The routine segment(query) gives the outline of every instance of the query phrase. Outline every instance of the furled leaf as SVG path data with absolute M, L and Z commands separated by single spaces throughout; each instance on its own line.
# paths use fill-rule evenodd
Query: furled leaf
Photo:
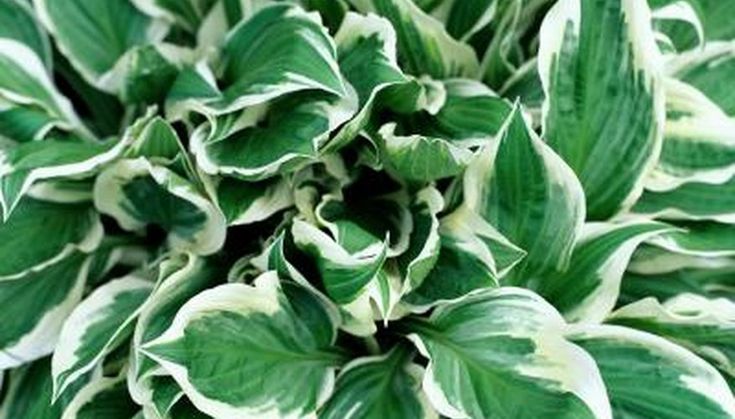
M 291 228 L 295 245 L 313 258 L 320 276 L 321 281 L 328 295 L 336 302 L 340 304 L 346 304 L 352 302 L 359 297 L 377 274 L 385 259 L 387 247 L 383 241 L 378 242 L 355 253 L 351 253 L 321 230 L 305 222 L 296 220 Z
M 263 8 L 249 19 L 238 25 L 229 33 L 222 49 L 222 76 L 219 84 L 215 81 L 211 71 L 203 64 L 182 73 L 174 84 L 168 98 L 174 106 L 197 110 L 207 114 L 223 114 L 266 102 L 284 94 L 313 89 L 340 96 L 346 94 L 345 86 L 339 71 L 335 46 L 317 15 L 307 13 L 298 6 L 282 3 Z
M 419 286 L 404 297 L 407 303 L 418 308 L 426 308 L 443 301 L 456 299 L 478 289 L 499 287 L 500 280 L 522 260 L 526 253 L 509 241 L 491 225 L 481 217 L 463 205 L 451 214 L 441 219 L 439 228 L 440 244 L 437 257 L 431 269 Z
M 314 162 L 318 156 L 319 149 L 329 139 L 329 134 L 353 115 L 356 106 L 351 97 L 340 98 L 333 95 L 327 96 L 308 93 L 297 93 L 277 99 L 261 110 L 257 107 L 246 109 L 241 121 L 228 130 L 218 126 L 228 124 L 224 121 L 217 121 L 213 127 L 201 126 L 192 136 L 191 147 L 198 164 L 205 173 L 229 175 L 252 181 L 260 180 L 282 173 L 287 173 L 304 164 Z
M 396 61 L 396 33 L 388 20 L 373 15 L 363 16 L 349 11 L 345 16 L 340 29 L 335 36 L 340 70 L 348 82 L 352 85 L 358 98 L 359 109 L 353 118 L 340 128 L 336 136 L 325 145 L 325 151 L 332 151 L 343 147 L 353 140 L 366 125 L 371 114 L 379 93 L 387 87 L 407 81 Z
M 399 176 L 409 181 L 424 182 L 455 176 L 461 173 L 470 161 L 474 153 L 442 138 L 432 137 L 415 134 L 411 135 L 401 135 L 396 133 L 396 123 L 391 123 L 383 126 L 379 131 L 380 145 L 384 159 L 389 168 Z
M 249 182 L 227 177 L 221 179 L 217 187 L 217 201 L 226 218 L 229 225 L 236 225 L 249 224 L 267 219 L 276 213 L 293 205 L 293 196 L 288 181 L 283 178 L 274 177 L 257 182 Z
M 735 174 L 735 120 L 724 114 L 720 108 L 691 86 L 671 80 L 666 83 L 667 119 L 665 124 L 663 148 L 660 158 L 654 170 L 646 180 L 646 188 L 657 192 L 670 190 L 689 182 L 698 182 L 716 184 L 725 182 Z
M 408 249 L 398 257 L 397 262 L 403 278 L 402 294 L 406 294 L 420 286 L 436 264 L 441 246 L 440 224 L 437 213 L 443 209 L 444 200 L 436 189 L 429 187 L 418 192 L 415 199 L 410 208 L 412 216 L 413 228 L 409 240 Z
M 349 0 L 362 12 L 374 12 L 388 19 L 396 29 L 398 45 L 398 56 L 401 66 L 407 73 L 418 76 L 426 74 L 434 78 L 441 79 L 460 76 L 471 76 L 478 72 L 478 63 L 476 55 L 469 46 L 452 38 L 440 22 L 425 13 L 410 0 Z
M 488 139 L 497 135 L 511 111 L 512 107 L 507 100 L 499 96 L 482 83 L 469 79 L 455 79 L 444 80 L 441 85 L 445 96 L 439 109 L 429 109 L 409 115 L 406 119 L 401 119 L 401 123 L 416 132 L 449 140 L 453 143 L 468 146 L 484 145 Z
M 225 237 L 226 222 L 221 212 L 188 181 L 165 167 L 153 165 L 144 158 L 121 160 L 109 167 L 96 178 L 94 196 L 95 204 L 99 211 L 112 216 L 125 230 L 134 230 L 142 228 L 149 224 L 158 225 L 169 233 L 168 240 L 173 247 L 202 254 L 210 254 L 218 250 L 223 244 Z
M 540 32 L 539 71 L 546 96 L 543 111 L 543 137 L 577 174 L 586 194 L 588 220 L 603 220 L 630 206 L 642 191 L 642 178 L 655 162 L 660 152 L 664 118 L 664 96 L 661 84 L 661 65 L 651 26 L 649 9 L 645 2 L 624 0 L 561 0 L 546 15 Z

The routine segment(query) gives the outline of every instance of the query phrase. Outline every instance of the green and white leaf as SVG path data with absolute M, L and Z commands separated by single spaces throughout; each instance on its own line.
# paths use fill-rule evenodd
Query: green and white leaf
M 50 372 L 50 358 L 44 358 L 16 369 L 7 375 L 7 389 L 3 388 L 5 393 L 0 412 L 0 419 L 13 419 L 17 418 L 32 419 L 59 419 L 63 411 L 63 403 L 52 404 L 52 378 Z
M 343 125 L 334 137 L 324 147 L 324 152 L 337 150 L 350 143 L 367 124 L 378 95 L 386 87 L 407 81 L 396 61 L 396 33 L 388 20 L 371 14 L 366 16 L 351 12 L 347 12 L 339 30 L 335 35 L 340 69 L 346 80 L 353 88 L 358 98 L 358 110 L 354 117 Z
M 500 97 L 485 85 L 475 80 L 457 78 L 442 81 L 443 91 L 445 96 L 438 109 L 429 109 L 409 115 L 405 120 L 401 120 L 402 125 L 422 134 L 451 140 L 451 143 L 468 147 L 481 146 L 497 135 L 512 110 L 511 104 L 505 99 Z
M 653 191 L 646 191 L 636 203 L 631 211 L 637 214 L 667 220 L 709 220 L 731 224 L 735 223 L 735 175 L 724 182 L 717 184 L 698 182 L 692 182 L 684 184 L 675 189 L 661 192 Z
M 7 279 L 0 281 L 0 302 L 7 316 L 0 331 L 0 369 L 4 370 L 15 367 L 48 355 L 55 350 L 63 324 L 82 297 L 90 263 L 89 257 L 81 252 L 73 251 L 65 257 L 37 269 L 28 271 L 23 275 L 14 279 Z
M 476 75 L 479 70 L 479 66 L 476 54 L 470 46 L 451 37 L 442 23 L 424 12 L 412 0 L 349 0 L 362 13 L 372 12 L 387 18 L 396 30 L 398 46 L 398 60 L 405 72 L 417 76 L 427 75 L 436 79 L 443 79 L 462 76 L 471 77 Z
M 437 418 L 437 414 L 429 404 L 421 389 L 421 381 L 424 372 L 422 368 L 411 361 L 410 352 L 405 348 L 395 348 L 384 355 L 358 358 L 345 365 L 338 375 L 333 393 L 319 413 L 319 418 L 330 419 L 353 419 L 358 418 L 383 419 L 410 419 Z
M 440 244 L 438 256 L 431 269 L 420 285 L 405 296 L 404 301 L 410 306 L 412 311 L 424 311 L 432 306 L 442 302 L 456 299 L 478 289 L 498 287 L 502 278 L 510 272 L 526 255 L 525 251 L 514 245 L 479 215 L 463 205 L 452 213 L 442 218 L 439 226 Z
M 216 261 L 206 259 L 190 254 L 174 255 L 160 264 L 158 283 L 148 299 L 142 306 L 138 318 L 133 335 L 133 346 L 138 348 L 158 337 L 170 327 L 178 310 L 191 298 L 208 288 L 221 282 L 222 268 L 217 266 Z M 154 394 L 153 389 L 157 373 L 156 364 L 136 350 L 131 355 L 131 366 L 128 372 L 131 394 L 138 404 L 147 404 Z M 145 380 L 152 381 L 146 384 Z
M 651 296 L 617 309 L 607 320 L 611 323 L 649 332 L 669 339 L 688 348 L 713 364 L 728 375 L 735 376 L 735 303 L 725 298 L 712 299 L 689 293 L 683 293 L 660 303 Z
M 735 226 L 731 225 L 708 222 L 692 222 L 680 225 L 682 230 L 669 232 L 649 239 L 646 243 L 664 249 L 674 254 L 712 259 L 730 257 L 735 256 Z
M 573 171 L 533 132 L 524 119 L 520 109 L 517 104 L 508 117 L 496 140 L 487 144 L 473 161 L 464 175 L 464 194 L 465 204 L 484 218 L 509 240 L 527 252 L 525 258 L 505 279 L 506 283 L 517 285 L 536 281 L 544 277 L 549 271 L 566 269 L 577 237 L 580 233 L 585 219 L 585 200 L 582 188 Z
M 644 220 L 632 220 L 620 223 L 589 223 L 584 225 L 582 232 L 575 246 L 567 268 L 563 270 L 551 273 L 535 284 L 537 291 L 560 311 L 567 320 L 575 322 L 592 323 L 602 322 L 613 309 L 619 294 L 621 280 L 632 254 L 639 244 L 659 234 L 670 231 L 674 228 L 662 223 Z
M 217 203 L 227 219 L 228 225 L 243 225 L 250 224 L 264 220 L 281 211 L 290 207 L 294 204 L 294 199 L 289 182 L 285 178 L 275 177 L 256 182 L 248 182 L 230 177 L 223 177 L 216 186 Z
M 79 118 L 74 111 L 70 102 L 55 87 L 48 70 L 45 64 L 33 49 L 17 40 L 6 38 L 0 38 L 0 98 L 19 105 L 34 105 L 43 109 L 53 121 L 54 125 L 70 130 L 75 129 L 83 130 Z
M 0 225 L 0 254 L 4 255 L 4 261 L 0 266 L 0 281 L 22 278 L 33 271 L 37 272 L 57 262 L 78 251 L 90 253 L 95 250 L 102 240 L 103 228 L 97 213 L 89 203 L 71 204 L 55 203 L 26 198 L 20 204 L 10 218 Z M 44 220 L 43 224 L 38 222 Z
M 24 44 L 31 48 L 41 60 L 44 64 L 46 68 L 51 68 L 52 55 L 48 38 L 29 4 L 23 1 L 13 0 L 0 2 L 0 38 L 12 39 Z
M 143 347 L 143 351 L 170 372 L 196 407 L 203 412 L 215 417 L 300 417 L 312 415 L 330 394 L 334 385 L 334 371 L 342 362 L 342 357 L 333 346 L 336 335 L 336 324 L 320 301 L 309 291 L 291 283 L 282 283 L 279 289 L 276 273 L 270 272 L 258 278 L 255 286 L 240 284 L 227 284 L 202 292 L 187 302 L 177 314 L 170 328 L 161 336 Z
M 294 170 L 301 165 L 315 162 L 320 148 L 327 142 L 330 133 L 350 118 L 356 110 L 356 97 L 350 96 L 340 97 L 300 93 L 286 96 L 266 105 L 248 108 L 231 127 L 230 116 L 222 118 L 211 125 L 202 125 L 192 135 L 190 147 L 199 167 L 206 173 L 235 176 L 250 181 L 256 181 Z
M 624 327 L 604 325 L 600 326 L 585 325 L 574 328 L 567 334 L 568 338 L 581 347 L 594 358 L 605 383 L 614 415 L 636 417 L 677 418 L 705 417 L 710 418 L 732 418 L 735 414 L 735 399 L 726 382 L 714 367 L 687 350 L 660 337 Z
M 472 151 L 455 144 L 442 138 L 431 137 L 418 134 L 408 135 L 403 135 L 396 133 L 397 125 L 393 123 L 389 123 L 380 128 L 378 134 L 383 160 L 388 168 L 402 178 L 414 182 L 428 182 L 458 175 L 463 171 L 473 157 Z
M 699 91 L 689 85 L 673 80 L 666 80 L 667 119 L 665 124 L 663 148 L 660 158 L 655 168 L 648 176 L 645 183 L 646 189 L 659 192 L 671 190 L 688 182 L 697 182 L 715 184 L 723 183 L 735 175 L 735 120 L 723 113 L 721 109 Z
M 128 137 L 124 136 L 120 141 L 110 140 L 103 142 L 92 142 L 75 139 L 48 139 L 41 142 L 23 143 L 6 150 L 0 149 L 0 205 L 3 211 L 3 219 L 7 220 L 21 199 L 36 182 L 60 178 L 90 176 L 100 168 L 120 156 L 128 143 Z
M 541 28 L 538 67 L 546 98 L 543 107 L 543 137 L 577 174 L 586 194 L 588 220 L 604 220 L 631 206 L 642 191 L 642 178 L 657 161 L 661 149 L 664 120 L 664 92 L 661 85 L 661 61 L 651 25 L 650 11 L 645 1 L 629 0 L 601 0 L 595 1 L 563 0 L 556 3 L 546 16 Z
M 129 394 L 123 377 L 99 377 L 81 388 L 65 409 L 61 419 L 92 419 L 96 418 L 123 419 L 129 419 L 141 409 L 134 403 Z
M 52 372 L 54 379 L 54 400 L 74 381 L 97 366 L 106 355 L 118 347 L 132 332 L 132 326 L 140 311 L 141 306 L 148 297 L 153 287 L 153 283 L 135 276 L 131 275 L 107 283 L 97 288 L 77 306 L 65 322 L 59 339 L 61 343 L 56 347 L 52 359 Z
M 730 297 L 735 290 L 735 263 L 731 260 L 728 266 L 702 268 L 689 267 L 663 273 L 646 274 L 627 272 L 622 283 L 619 304 L 631 303 L 647 297 L 654 297 L 661 301 L 667 300 L 683 293 L 692 293 L 712 299 Z
M 94 189 L 95 204 L 99 211 L 115 218 L 122 228 L 129 231 L 140 229 L 149 224 L 159 225 L 169 233 L 168 238 L 170 245 L 175 248 L 204 255 L 213 253 L 220 249 L 225 240 L 226 220 L 220 210 L 188 180 L 183 178 L 167 168 L 152 164 L 144 158 L 121 160 L 110 166 L 97 177 Z
M 113 93 L 117 91 L 121 81 L 120 59 L 133 47 L 161 41 L 168 30 L 166 23 L 152 19 L 141 12 L 129 0 L 108 0 L 101 2 L 90 2 L 82 0 L 33 0 L 36 13 L 48 31 L 53 35 L 57 47 L 88 83 L 100 89 Z
M 389 258 L 403 253 L 409 245 L 409 235 L 413 228 L 411 215 L 408 209 L 408 198 L 403 190 L 383 195 L 377 194 L 363 198 L 349 193 L 349 200 L 339 198 L 332 195 L 325 195 L 315 210 L 315 215 L 320 224 L 327 228 L 338 244 L 351 254 L 358 253 L 372 246 L 382 246 L 387 236 L 389 245 L 386 254 Z M 374 214 L 382 214 L 376 218 Z
M 385 260 L 387 251 L 387 243 L 383 241 L 377 242 L 354 253 L 351 253 L 328 235 L 309 223 L 298 220 L 294 220 L 291 230 L 294 242 L 299 249 L 312 257 L 327 295 L 338 304 L 348 304 L 353 302 L 362 294 L 377 275 Z
M 728 89 L 724 88 L 735 80 L 735 32 L 729 41 L 708 42 L 700 49 L 696 49 L 677 56 L 667 63 L 667 73 L 695 87 L 701 91 L 711 100 L 715 103 L 728 115 L 735 117 L 735 94 Z
M 415 199 L 410 208 L 413 226 L 406 251 L 397 257 L 397 264 L 402 276 L 402 284 L 401 295 L 405 295 L 418 288 L 434 267 L 438 259 L 441 244 L 440 225 L 438 214 L 444 208 L 444 200 L 439 192 L 434 187 L 428 187 L 418 192 Z
M 524 289 L 506 287 L 477 292 L 455 302 L 438 307 L 428 320 L 414 320 L 406 325 L 406 329 L 422 354 L 430 359 L 424 379 L 423 387 L 431 403 L 442 415 L 453 418 L 472 417 L 545 417 L 552 416 L 602 418 L 612 418 L 604 385 L 594 361 L 584 350 L 564 339 L 561 333 L 566 325 L 563 319 L 555 309 L 536 294 Z
M 193 110 L 208 115 L 220 115 L 264 103 L 285 94 L 306 90 L 315 90 L 339 96 L 347 95 L 347 91 L 338 66 L 336 49 L 333 41 L 322 24 L 318 14 L 306 12 L 298 6 L 286 3 L 282 3 L 262 8 L 250 18 L 237 25 L 227 36 L 221 52 L 221 77 L 218 83 L 206 64 L 202 63 L 182 73 L 175 82 L 168 97 L 171 107 L 168 112 L 179 116 L 187 110 Z

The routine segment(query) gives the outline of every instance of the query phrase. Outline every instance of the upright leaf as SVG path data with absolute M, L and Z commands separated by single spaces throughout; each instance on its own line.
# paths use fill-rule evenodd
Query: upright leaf
M 512 270 L 506 280 L 509 284 L 522 284 L 543 278 L 548 271 L 565 269 L 571 255 L 573 246 L 585 219 L 584 193 L 574 173 L 546 144 L 541 141 L 523 119 L 520 108 L 516 106 L 508 117 L 504 127 L 498 135 L 497 140 L 485 146 L 464 174 L 464 198 L 467 205 L 482 216 L 512 242 L 527 252 L 519 266 Z
M 664 117 L 664 97 L 660 83 L 661 62 L 651 26 L 650 12 L 644 0 L 563 0 L 556 3 L 546 16 L 540 32 L 539 71 L 546 96 L 543 111 L 543 137 L 577 174 L 586 194 L 588 220 L 603 220 L 630 206 L 642 191 L 642 178 L 656 161 L 660 152 Z

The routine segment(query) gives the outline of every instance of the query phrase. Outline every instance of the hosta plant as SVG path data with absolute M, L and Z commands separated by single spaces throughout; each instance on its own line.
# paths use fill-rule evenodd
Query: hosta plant
M 0 0 L 0 386 L 0 419 L 371 418 L 645 418 L 718 419 L 735 417 L 735 52 L 734 0 Z

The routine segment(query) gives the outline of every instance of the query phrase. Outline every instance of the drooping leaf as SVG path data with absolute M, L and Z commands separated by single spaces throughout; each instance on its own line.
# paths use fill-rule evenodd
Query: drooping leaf
M 612 311 L 619 293 L 621 279 L 632 253 L 641 242 L 673 228 L 665 224 L 643 220 L 620 223 L 591 223 L 584 226 L 581 236 L 576 244 L 567 268 L 553 273 L 539 281 L 536 286 L 537 291 L 548 300 L 570 321 L 585 322 L 600 322 Z
M 20 277 L 0 281 L 0 300 L 7 316 L 3 326 L 0 330 L 0 369 L 12 368 L 48 355 L 56 348 L 64 322 L 81 299 L 87 277 L 90 261 L 88 256 L 78 251 L 74 251 L 62 259 L 26 273 Z
M 610 399 L 614 415 L 681 419 L 694 417 L 729 418 L 735 415 L 735 399 L 722 376 L 711 365 L 687 350 L 660 337 L 620 326 L 581 326 L 569 333 L 568 337 L 590 354 L 598 366 Z
M 153 283 L 131 275 L 109 282 L 98 288 L 77 306 L 65 322 L 59 338 L 60 344 L 55 350 L 52 359 L 52 372 L 54 380 L 54 400 L 77 379 L 97 366 L 106 355 L 118 347 L 132 332 L 132 325 L 140 310 L 141 306 L 151 292 Z
M 564 320 L 549 304 L 532 292 L 516 288 L 501 288 L 476 293 L 456 302 L 445 305 L 434 311 L 428 320 L 416 320 L 406 326 L 422 354 L 430 359 L 423 386 L 432 405 L 442 414 L 449 417 L 543 417 L 549 415 L 564 417 L 611 418 L 610 409 L 602 380 L 592 358 L 580 348 L 564 339 L 558 332 L 564 327 Z
M 272 272 L 257 279 L 256 286 L 240 284 L 227 284 L 201 293 L 186 303 L 178 313 L 171 327 L 160 337 L 143 347 L 145 353 L 161 364 L 176 380 L 197 408 L 215 417 L 246 417 L 256 415 L 286 417 L 298 417 L 313 413 L 329 394 L 333 385 L 334 369 L 341 364 L 342 356 L 332 347 L 335 337 L 335 324 L 322 304 L 311 292 L 297 286 L 285 283 L 278 287 L 277 278 Z
M 116 92 L 121 82 L 120 74 L 116 74 L 116 67 L 127 51 L 133 47 L 162 40 L 166 33 L 166 25 L 147 16 L 134 7 L 129 0 L 113 0 L 101 2 L 90 2 L 82 0 L 33 0 L 35 9 L 38 16 L 54 38 L 59 49 L 82 76 L 91 84 L 105 91 Z
M 220 83 L 216 82 L 210 70 L 202 64 L 181 73 L 167 97 L 172 106 L 187 109 L 194 109 L 207 114 L 224 114 L 269 101 L 284 94 L 313 89 L 340 96 L 347 93 L 338 67 L 335 45 L 318 18 L 297 6 L 283 3 L 263 8 L 250 18 L 235 27 L 228 35 L 222 50 L 222 75 Z M 170 111 L 177 113 L 180 109 Z

